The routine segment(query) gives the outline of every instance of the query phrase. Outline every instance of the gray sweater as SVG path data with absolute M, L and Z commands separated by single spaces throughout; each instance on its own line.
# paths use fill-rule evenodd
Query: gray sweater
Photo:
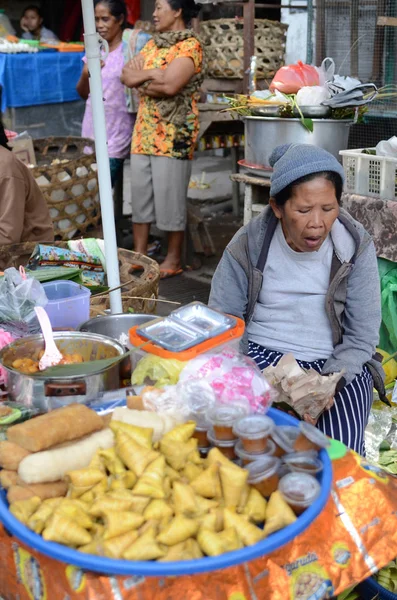
M 362 370 L 365 363 L 373 375 L 376 388 L 383 394 L 384 390 L 383 382 L 384 374 L 380 363 L 374 355 L 378 341 L 381 318 L 380 287 L 375 248 L 371 238 L 362 225 L 353 219 L 345 210 L 341 209 L 338 219 L 337 235 L 332 236 L 334 250 L 329 288 L 326 298 L 326 311 L 331 324 L 334 348 L 333 352 L 325 364 L 322 374 L 328 374 L 345 370 L 344 383 L 350 383 Z M 265 266 L 271 241 L 278 222 L 271 208 L 267 206 L 262 214 L 255 218 L 246 226 L 239 230 L 227 247 L 213 277 L 209 305 L 214 308 L 243 319 L 247 325 L 251 322 L 261 289 L 266 283 L 263 279 L 263 270 Z M 243 342 L 243 350 L 247 351 L 247 334 Z

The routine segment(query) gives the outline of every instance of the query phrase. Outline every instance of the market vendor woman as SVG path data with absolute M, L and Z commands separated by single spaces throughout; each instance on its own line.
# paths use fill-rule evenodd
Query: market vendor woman
M 374 359 L 381 319 L 380 288 L 374 244 L 365 229 L 340 207 L 344 176 L 343 168 L 331 154 L 315 146 L 293 144 L 276 147 L 270 159 L 272 170 L 270 206 L 237 233 L 226 249 L 213 279 L 209 305 L 242 318 L 246 321 L 246 351 L 262 369 L 276 364 L 285 353 L 292 353 L 303 368 L 313 368 L 324 375 L 344 370 L 344 377 L 340 382 L 332 406 L 320 416 L 316 426 L 332 438 L 339 440 L 359 453 L 364 453 L 364 432 L 373 400 L 374 383 L 381 388 L 383 372 L 379 362 Z

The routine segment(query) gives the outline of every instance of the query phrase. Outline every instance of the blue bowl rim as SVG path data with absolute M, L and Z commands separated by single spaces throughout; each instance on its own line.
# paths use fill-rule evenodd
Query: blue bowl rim
M 325 468 L 320 476 L 321 482 L 321 493 L 314 503 L 295 522 L 284 529 L 273 534 L 264 540 L 252 546 L 215 557 L 209 557 L 186 561 L 165 562 L 141 561 L 130 561 L 96 556 L 82 553 L 57 543 L 45 541 L 41 536 L 31 531 L 10 513 L 4 492 L 0 492 L 0 521 L 9 532 L 31 548 L 49 557 L 64 563 L 73 565 L 82 569 L 109 575 L 140 576 L 179 576 L 203 573 L 219 570 L 242 564 L 271 553 L 279 549 L 291 541 L 309 527 L 322 511 L 326 504 L 330 494 L 332 482 L 332 463 L 325 449 L 319 454 Z M 275 420 L 276 424 L 298 426 L 299 422 L 294 418 L 276 409 L 270 409 L 268 415 Z

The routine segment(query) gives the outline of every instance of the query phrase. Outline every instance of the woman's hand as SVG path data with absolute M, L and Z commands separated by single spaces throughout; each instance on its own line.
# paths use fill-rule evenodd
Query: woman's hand
M 131 61 L 123 68 L 122 73 L 120 79 L 122 83 L 126 86 L 130 88 L 137 88 L 147 81 L 151 81 L 152 77 L 153 70 L 147 70 L 140 68 L 136 68 L 135 60 L 139 57 L 137 57 Z
M 29 31 L 28 26 L 27 28 L 26 18 L 24 17 L 22 17 L 20 21 L 20 26 L 21 28 L 25 33 Z
M 142 70 L 144 69 L 145 61 L 144 57 L 140 54 L 136 56 L 126 65 L 135 70 Z

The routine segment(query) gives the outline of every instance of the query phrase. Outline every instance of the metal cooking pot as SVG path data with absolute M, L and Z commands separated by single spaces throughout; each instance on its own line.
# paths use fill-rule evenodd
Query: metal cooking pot
M 271 154 L 276 146 L 290 143 L 315 145 L 328 151 L 340 160 L 339 151 L 347 149 L 350 129 L 354 120 L 312 119 L 314 128 L 312 133 L 307 130 L 298 119 L 263 117 L 245 117 L 245 159 L 248 164 L 260 165 L 267 168 L 270 166 L 269 159 Z M 272 172 L 268 172 L 269 178 Z
M 79 331 L 101 334 L 116 340 L 131 350 L 132 347 L 129 341 L 128 332 L 132 327 L 146 323 L 158 318 L 157 316 L 142 314 L 117 314 L 119 315 L 97 316 L 87 321 L 79 326 Z
M 132 348 L 129 339 L 129 329 L 135 326 L 144 324 L 157 318 L 156 316 L 143 314 L 120 314 L 116 315 L 98 316 L 87 321 L 79 326 L 79 331 L 90 332 L 100 334 L 116 340 L 125 346 L 127 350 Z M 131 380 L 132 365 L 130 357 L 126 357 L 121 363 L 119 367 L 120 371 L 120 379 L 123 385 L 129 385 Z
M 0 351 L 0 361 L 7 373 L 7 386 L 9 398 L 25 405 L 37 408 L 42 412 L 46 412 L 60 406 L 72 403 L 84 403 L 96 398 L 103 391 L 119 389 L 120 385 L 119 364 L 100 369 L 97 373 L 91 373 L 86 376 L 66 376 L 62 378 L 50 377 L 43 372 L 34 376 L 23 374 L 12 367 L 12 363 L 18 358 L 31 357 L 44 348 L 43 335 L 34 335 L 14 341 Z M 92 333 L 68 332 L 54 332 L 54 339 L 60 351 L 65 354 L 78 353 L 82 355 L 85 362 L 102 359 L 117 357 L 125 352 L 124 346 L 118 342 L 107 337 Z

